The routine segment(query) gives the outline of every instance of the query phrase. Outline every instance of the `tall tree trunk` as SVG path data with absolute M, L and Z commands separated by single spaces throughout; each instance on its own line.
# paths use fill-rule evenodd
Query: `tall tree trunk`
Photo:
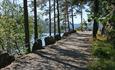
M 104 23 L 101 31 L 101 34 L 104 35 L 105 33 L 105 25 Z
M 94 16 L 95 18 L 94 18 L 93 31 L 93 38 L 96 38 L 96 36 L 98 29 L 98 22 L 96 18 L 97 18 L 98 18 L 98 14 L 97 16 L 99 8 L 98 4 L 99 6 L 99 1 L 98 0 L 94 0 Z
M 83 17 L 83 14 L 82 5 L 83 5 L 81 0 L 81 30 L 83 30 L 83 19 L 82 21 Z
M 71 4 L 71 6 L 72 12 L 71 10 L 72 18 L 72 27 L 74 31 L 74 21 L 73 12 L 73 8 Z
M 68 28 L 68 33 L 70 30 L 69 18 L 68 8 L 68 4 L 67 0 L 65 0 L 65 4 L 66 14 L 66 21 L 68 25 L 67 24 Z
M 65 4 L 64 9 L 64 20 L 65 24 L 64 22 L 65 30 L 66 33 L 67 31 L 67 27 L 66 29 L 67 25 L 67 15 L 66 17 L 67 14 L 66 9 L 67 5 L 66 7 L 66 2 L 63 4 Z
M 35 43 L 37 41 L 38 37 L 38 32 L 37 19 L 37 9 L 36 4 L 36 0 L 34 0 L 34 34 L 35 38 L 34 36 Z
M 67 21 L 66 15 L 66 11 L 65 10 L 64 18 L 66 18 L 64 20 L 65 24 L 64 22 L 65 28 L 65 32 L 67 32 L 67 27 L 66 29 L 67 24 L 66 20 Z
M 12 18 L 14 18 L 14 9 L 12 5 L 12 13 L 11 11 L 12 15 Z M 13 6 L 15 3 L 15 1 L 13 0 Z
M 98 23 L 96 19 L 94 19 L 93 30 L 93 38 L 96 38 L 96 36 L 98 29 Z
M 59 1 L 57 0 L 57 16 L 58 20 L 57 18 L 58 24 L 58 29 L 59 37 L 61 35 L 60 26 L 60 19 L 59 15 L 60 17 L 59 6 Z
M 49 36 L 51 36 L 51 0 L 49 0 Z
M 70 31 L 70 27 L 69 20 L 69 15 L 68 8 L 68 4 L 66 0 L 66 4 L 67 8 L 66 6 L 67 17 L 68 27 L 68 33 Z
M 70 31 L 70 27 L 69 18 L 69 14 L 67 14 L 67 18 L 68 24 L 68 33 Z
M 54 0 L 54 37 L 56 34 L 56 21 L 55 16 L 56 18 L 55 6 L 56 6 L 55 1 L 57 0 Z
M 29 30 L 28 17 L 28 11 L 27 4 L 27 0 L 23 0 L 24 4 L 24 22 L 25 34 L 25 46 L 27 49 L 28 54 L 30 51 L 31 53 L 30 47 L 30 43 L 29 34 Z

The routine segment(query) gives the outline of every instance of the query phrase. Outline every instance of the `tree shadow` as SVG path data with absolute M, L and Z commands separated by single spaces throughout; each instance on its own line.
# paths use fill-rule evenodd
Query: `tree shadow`
M 91 45 L 89 40 L 88 39 L 86 40 L 73 39 L 69 39 L 69 42 L 68 40 L 64 42 L 58 42 L 59 45 L 64 46 L 76 46 L 76 48 L 79 47 L 89 48 Z
M 50 55 L 54 56 L 52 54 L 41 52 L 37 52 L 34 54 L 36 54 L 42 57 L 43 58 L 57 62 L 63 65 L 64 65 L 65 69 L 64 67 L 65 70 L 67 66 L 68 68 L 68 66 L 75 69 L 76 70 L 88 70 L 85 68 L 74 65 L 68 63 L 63 61 L 63 60 L 49 56 L 46 55 Z
M 59 54 L 63 55 L 61 56 L 66 56 L 74 58 L 80 58 L 82 60 L 88 60 L 86 59 L 89 55 L 81 52 L 81 51 L 74 49 L 70 48 L 66 49 L 63 49 L 56 45 L 55 45 L 50 48 L 54 49 L 59 52 Z M 54 48 L 54 46 L 55 46 L 55 47 Z
M 89 48 L 90 45 L 86 45 L 86 44 L 90 44 L 89 39 L 90 38 L 83 38 L 83 39 L 75 37 L 75 36 L 70 36 L 72 37 L 67 37 L 67 38 L 61 41 L 57 42 L 57 44 L 48 46 L 48 48 L 46 48 L 46 49 L 34 52 L 36 54 L 42 57 L 43 58 L 47 59 L 48 60 L 54 61 L 60 63 L 65 66 L 68 66 L 72 68 L 75 68 L 75 70 L 87 70 L 87 69 L 86 67 L 82 67 L 85 66 L 86 66 L 88 61 L 89 61 L 90 54 L 85 53 L 81 50 L 79 49 L 75 49 L 79 47 L 85 48 Z M 88 37 L 91 35 L 87 34 L 78 34 L 77 32 L 76 36 L 82 37 Z M 74 44 L 77 42 L 82 44 L 83 42 L 83 45 Z M 90 52 L 86 50 L 85 50 L 85 52 Z M 75 46 L 73 47 L 68 47 L 70 46 Z M 83 65 L 81 66 L 78 65 Z
M 47 48 L 52 49 L 56 51 L 58 53 L 51 52 L 53 51 L 49 52 L 45 51 L 46 50 L 42 51 L 43 50 L 34 52 L 36 54 L 42 57 L 50 60 L 55 61 L 64 65 L 64 66 L 68 66 L 74 68 L 76 68 L 76 70 L 87 70 L 87 69 L 81 66 L 79 66 L 81 67 L 77 66 L 77 63 L 81 65 L 86 65 L 86 63 L 81 61 L 85 61 L 88 62 L 89 60 L 88 59 L 89 55 L 81 52 L 81 51 L 73 49 L 63 49 L 57 45 L 52 45 Z M 71 58 L 74 60 L 70 60 L 68 58 Z M 77 62 L 80 61 L 82 62 Z M 73 63 L 75 64 L 70 64 Z M 67 58 L 65 57 L 69 57 Z M 77 60 L 79 61 L 76 61 Z

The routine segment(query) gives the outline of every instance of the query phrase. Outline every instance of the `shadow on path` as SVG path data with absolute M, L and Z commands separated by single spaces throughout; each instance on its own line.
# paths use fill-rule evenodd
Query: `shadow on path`
M 36 51 L 36 52 L 25 55 L 18 58 L 10 65 L 5 68 L 1 69 L 2 70 L 87 70 L 87 65 L 90 60 L 90 55 L 91 57 L 90 50 L 91 42 L 88 40 L 91 38 L 91 34 L 85 33 L 87 34 L 83 33 L 75 33 L 73 34 L 68 36 L 68 37 L 57 42 L 55 43 L 57 44 L 46 46 L 46 48 L 41 50 Z

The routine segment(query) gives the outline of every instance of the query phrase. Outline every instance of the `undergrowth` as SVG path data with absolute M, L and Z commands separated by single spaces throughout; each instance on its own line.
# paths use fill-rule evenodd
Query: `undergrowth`
M 115 47 L 114 49 L 115 46 L 110 43 L 111 42 L 106 41 L 102 40 L 104 41 L 100 40 L 97 40 L 93 43 L 92 48 L 92 55 L 93 59 L 92 60 L 89 64 L 88 66 L 88 70 L 115 70 Z

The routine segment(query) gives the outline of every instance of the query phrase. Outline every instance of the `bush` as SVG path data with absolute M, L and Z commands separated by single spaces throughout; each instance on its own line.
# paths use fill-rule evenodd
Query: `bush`
M 110 43 L 99 41 L 98 41 L 94 43 L 92 49 L 92 53 L 95 57 L 102 58 L 109 59 L 113 56 L 111 55 L 115 55 L 111 52 L 114 50 L 112 45 Z
M 92 61 L 88 67 L 88 70 L 115 70 L 115 62 L 110 60 L 106 60 L 100 59 L 102 60 L 96 60 Z
M 109 32 L 109 36 L 107 37 L 109 37 L 109 41 L 113 44 L 115 45 L 115 30 L 113 29 Z
M 92 58 L 94 58 L 92 62 L 88 65 L 88 70 L 115 70 L 115 49 L 114 49 L 112 44 L 108 42 L 104 41 L 97 41 L 93 43 L 92 49 L 92 53 L 94 57 Z

